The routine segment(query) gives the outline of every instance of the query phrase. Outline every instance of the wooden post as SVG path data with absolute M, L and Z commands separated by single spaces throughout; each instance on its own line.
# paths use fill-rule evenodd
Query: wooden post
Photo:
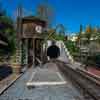
M 20 74 L 21 72 L 21 43 L 19 43 L 19 47 L 18 45 L 16 51 L 15 55 L 12 56 L 11 63 L 12 68 L 13 72 L 13 74 Z
M 21 32 L 22 34 L 22 8 L 19 7 L 18 10 L 18 14 L 17 27 L 17 38 L 16 36 L 17 40 L 16 38 L 17 43 L 16 46 L 17 44 L 16 53 L 14 57 L 14 59 L 16 59 L 13 63 L 13 60 L 11 63 L 14 75 L 15 74 L 20 74 L 21 73 L 22 61 L 21 63 L 22 57 L 21 59 L 22 55 L 21 53 L 22 53 L 21 49 L 22 50 L 21 46 L 22 47 Z
M 28 65 L 28 40 L 26 39 L 25 38 L 22 42 L 22 66 L 24 67 Z
M 44 57 L 43 53 L 44 55 L 43 48 L 43 40 L 41 40 L 41 60 L 43 64 L 44 60 L 44 58 L 43 55 Z
M 25 43 L 26 47 L 25 45 L 26 49 L 26 65 L 28 65 L 28 39 L 25 39 Z
M 35 39 L 33 39 L 33 67 L 35 67 Z

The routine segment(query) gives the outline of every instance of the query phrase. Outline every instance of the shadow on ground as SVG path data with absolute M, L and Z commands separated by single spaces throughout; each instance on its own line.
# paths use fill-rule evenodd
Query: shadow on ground
M 0 65 L 0 81 L 5 78 L 9 76 L 12 72 L 12 68 L 10 66 L 3 64 L 4 65 Z

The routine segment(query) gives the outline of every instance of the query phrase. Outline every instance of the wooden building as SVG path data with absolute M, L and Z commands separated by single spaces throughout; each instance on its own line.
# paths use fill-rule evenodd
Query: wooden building
M 34 16 L 26 16 L 28 17 L 18 18 L 17 21 L 17 37 L 18 45 L 20 44 L 21 46 L 22 54 L 21 58 L 22 62 L 23 65 L 28 64 L 30 67 L 33 64 L 37 64 L 43 60 L 43 55 L 42 57 L 43 49 L 43 44 L 42 46 L 45 36 L 44 32 L 46 28 L 46 21 L 41 20 L 41 19 Z

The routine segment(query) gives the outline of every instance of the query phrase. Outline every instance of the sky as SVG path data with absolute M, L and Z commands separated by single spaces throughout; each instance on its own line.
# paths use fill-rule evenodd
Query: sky
M 53 20 L 52 24 L 55 28 L 55 25 L 59 24 L 63 24 L 65 26 L 66 30 L 67 33 L 78 32 L 79 32 L 79 28 L 81 23 L 84 27 L 85 29 L 86 25 L 91 24 L 93 26 L 100 26 L 100 0 L 4 0 L 0 0 L 2 2 L 3 8 L 5 8 L 7 11 L 8 15 L 12 17 L 13 19 L 16 15 L 15 13 L 18 3 L 21 2 L 23 6 L 29 14 L 28 10 L 29 11 L 30 11 L 35 15 L 37 5 L 43 3 L 41 2 L 46 2 L 48 1 L 48 4 L 52 7 L 53 11 L 54 15 L 53 13 Z

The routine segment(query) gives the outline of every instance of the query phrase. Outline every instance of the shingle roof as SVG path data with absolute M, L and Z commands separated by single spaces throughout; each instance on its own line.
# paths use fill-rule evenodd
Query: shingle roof
M 27 17 L 23 17 L 22 20 L 24 22 L 33 22 L 31 21 L 38 23 L 40 23 L 44 28 L 46 25 L 46 21 L 41 19 L 41 18 L 34 16 L 25 16 Z

